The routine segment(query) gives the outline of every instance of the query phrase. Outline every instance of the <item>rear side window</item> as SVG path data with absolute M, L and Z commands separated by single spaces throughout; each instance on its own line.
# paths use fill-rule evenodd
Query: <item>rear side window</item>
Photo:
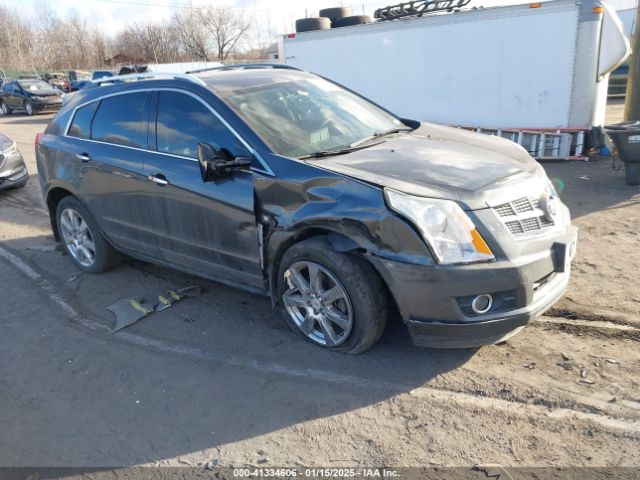
M 101 101 L 94 118 L 91 131 L 91 136 L 93 140 L 132 147 L 147 148 L 147 94 L 143 92 L 137 93 L 125 94 L 106 98 Z
M 85 139 L 91 138 L 91 122 L 95 113 L 98 103 L 99 102 L 94 102 L 83 107 L 79 108 L 76 112 L 68 132 L 69 136 Z
M 206 107 L 199 101 L 192 97 L 183 93 L 161 91 L 159 94 L 156 130 L 158 151 L 187 157 L 197 158 L 197 143 L 207 143 L 216 148 L 226 148 L 235 155 L 248 156 L 249 154 L 246 149 L 232 132 Z
M 8 83 L 3 86 L 3 91 L 8 93 L 12 92 L 13 86 L 13 84 L 12 83 Z

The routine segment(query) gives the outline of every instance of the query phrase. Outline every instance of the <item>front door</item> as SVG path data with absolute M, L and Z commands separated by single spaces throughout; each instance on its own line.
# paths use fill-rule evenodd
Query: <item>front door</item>
M 9 94 L 7 105 L 13 109 L 18 108 L 22 108 L 22 94 L 20 88 L 17 83 L 13 83 L 11 89 L 10 96 Z
M 164 214 L 156 225 L 164 258 L 171 263 L 197 273 L 229 282 L 262 287 L 258 232 L 254 208 L 253 172 L 237 171 L 228 177 L 214 182 L 204 183 L 201 178 L 197 157 L 197 145 L 201 142 L 229 149 L 233 154 L 246 156 L 250 155 L 239 140 L 226 127 L 203 101 L 189 94 L 172 91 L 161 91 L 156 94 L 155 143 L 156 153 L 146 156 L 143 172 L 150 180 L 145 190 L 147 196 Z

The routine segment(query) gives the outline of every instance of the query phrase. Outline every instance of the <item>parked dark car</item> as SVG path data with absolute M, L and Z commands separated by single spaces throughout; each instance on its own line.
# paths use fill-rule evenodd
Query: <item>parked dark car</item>
M 4 83 L 0 95 L 0 108 L 6 116 L 17 110 L 22 110 L 29 115 L 33 115 L 42 112 L 59 110 L 62 104 L 62 92 L 54 88 L 43 80 L 37 79 L 19 79 Z
M 66 72 L 67 81 L 65 83 L 63 90 L 66 93 L 78 90 L 79 88 L 76 86 L 81 82 L 91 81 L 91 72 L 82 71 L 70 70 Z
M 91 80 L 96 80 L 108 77 L 110 77 L 114 76 L 114 73 L 108 70 L 96 70 L 92 72 Z
M 78 80 L 80 81 L 72 82 L 70 85 L 69 92 L 74 92 L 86 87 L 87 85 L 91 84 L 92 80 Z
M 35 142 L 40 180 L 55 235 L 80 270 L 100 273 L 118 264 L 122 253 L 272 296 L 292 328 L 312 343 L 341 352 L 360 353 L 374 344 L 384 330 L 389 312 L 398 312 L 417 345 L 441 347 L 470 347 L 503 340 L 550 307 L 565 291 L 576 246 L 576 228 L 540 165 L 520 146 L 505 139 L 399 118 L 355 93 L 317 76 L 288 67 L 228 67 L 199 73 L 105 85 L 78 91 Z
M 44 80 L 52 86 L 52 87 L 64 92 L 68 91 L 69 81 L 65 73 L 53 72 L 55 73 L 48 73 L 44 75 Z
M 23 187 L 28 179 L 28 172 L 24 161 L 15 141 L 14 141 L 0 132 L 0 190 Z

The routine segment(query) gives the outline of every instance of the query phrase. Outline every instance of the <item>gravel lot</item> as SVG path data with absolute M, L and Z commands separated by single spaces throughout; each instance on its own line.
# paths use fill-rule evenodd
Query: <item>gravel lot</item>
M 413 347 L 399 322 L 392 322 L 379 344 L 364 356 L 352 357 L 325 352 L 296 338 L 267 299 L 204 280 L 132 260 L 104 275 L 80 274 L 54 243 L 40 193 L 33 149 L 34 134 L 44 129 L 51 116 L 0 116 L 0 130 L 17 141 L 32 174 L 25 189 L 0 193 L 0 281 L 3 303 L 0 313 L 0 466 L 121 466 L 128 465 L 201 466 L 212 461 L 225 466 L 465 466 L 499 464 L 506 466 L 640 466 L 640 219 L 640 188 L 626 186 L 622 171 L 614 171 L 608 161 L 545 163 L 581 231 L 570 290 L 556 308 L 504 344 L 473 350 L 433 350 Z M 149 297 L 194 283 L 204 288 L 201 298 L 186 300 L 119 333 L 107 333 L 114 320 L 105 307 L 122 298 L 138 295 Z

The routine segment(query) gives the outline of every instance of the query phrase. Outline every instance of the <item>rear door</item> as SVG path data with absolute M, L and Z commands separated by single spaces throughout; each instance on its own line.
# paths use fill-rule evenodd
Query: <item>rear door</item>
M 162 253 L 166 260 L 194 272 L 230 282 L 262 287 L 257 224 L 254 209 L 253 173 L 249 171 L 237 171 L 225 179 L 206 183 L 202 181 L 197 158 L 197 145 L 201 142 L 229 149 L 234 155 L 251 156 L 246 148 L 202 99 L 190 93 L 167 90 L 156 93 L 155 119 L 154 142 L 156 153 L 146 158 L 143 174 L 163 181 L 148 188 L 146 194 L 153 199 L 158 215 L 154 220 L 160 236 Z
M 143 192 L 147 179 L 141 174 L 147 147 L 148 117 L 152 93 L 143 91 L 113 95 L 78 108 L 75 113 L 65 140 L 68 144 L 67 154 L 79 169 L 79 193 L 107 237 L 120 249 L 152 258 L 160 258 L 160 251 L 149 214 L 147 200 Z
M 2 101 L 9 107 L 11 104 L 11 96 L 13 87 L 12 82 L 5 82 L 2 86 Z

